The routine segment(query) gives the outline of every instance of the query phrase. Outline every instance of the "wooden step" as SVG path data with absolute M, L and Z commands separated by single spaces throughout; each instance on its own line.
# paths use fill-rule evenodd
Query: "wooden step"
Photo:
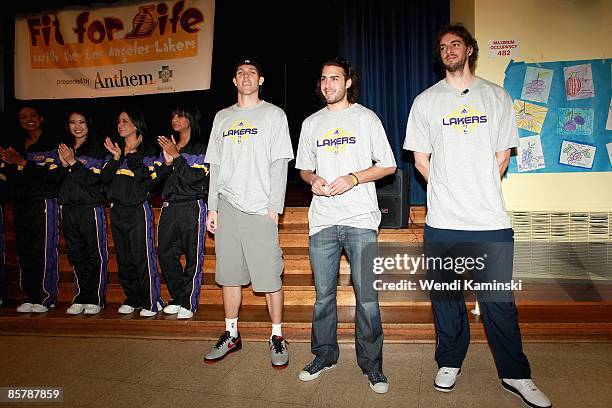
M 61 304 L 45 314 L 19 314 L 15 312 L 15 303 L 0 309 L 0 335 L 23 335 L 98 337 L 120 337 L 158 339 L 216 340 L 224 327 L 223 319 L 224 314 L 222 305 L 209 305 L 201 307 L 190 320 L 180 320 L 162 313 L 150 318 L 142 318 L 136 313 L 121 316 L 117 312 L 118 304 L 109 304 L 100 314 L 92 316 L 69 316 L 64 313 L 69 304 Z M 523 341 L 612 341 L 612 305 L 579 304 L 575 305 L 519 305 L 518 310 Z M 418 303 L 410 307 L 383 307 L 381 311 L 385 342 L 420 343 L 435 343 L 435 333 L 430 304 Z M 271 330 L 266 306 L 242 306 L 239 316 L 241 336 L 246 340 L 266 341 Z M 284 306 L 283 333 L 291 341 L 309 341 L 312 317 L 312 306 Z M 354 307 L 338 307 L 338 338 L 340 342 L 354 342 Z M 478 316 L 469 315 L 472 342 L 485 342 L 486 338 L 482 324 Z M 468 308 L 472 308 L 474 304 L 468 304 Z
M 312 272 L 310 261 L 307 248 L 296 247 L 291 250 L 285 249 L 283 259 L 284 257 L 285 268 L 284 275 L 297 274 L 311 274 Z M 213 253 L 206 253 L 204 258 L 203 273 L 216 271 L 216 255 Z M 68 273 L 72 274 L 72 266 L 69 261 L 67 253 L 59 253 L 59 267 L 60 273 Z M 343 252 L 340 259 L 340 274 L 350 274 L 350 267 L 347 255 Z M 115 254 L 109 254 L 108 269 L 109 273 L 117 271 L 118 268 Z M 17 263 L 16 260 L 7 263 L 16 267 Z M 181 262 L 184 268 L 185 262 L 184 257 L 182 257 Z
M 279 224 L 283 225 L 300 224 L 308 224 L 308 207 L 286 207 L 283 214 L 280 215 L 279 220 Z M 410 208 L 409 213 L 410 225 L 415 224 L 422 227 L 425 222 L 426 208 L 422 206 Z M 5 223 L 12 225 L 13 214 L 11 205 L 5 205 Z M 159 219 L 160 212 L 160 208 L 154 208 L 154 221 L 156 226 Z M 110 220 L 110 207 L 105 207 L 107 220 Z M 110 223 L 107 222 L 108 231 L 110 232 Z
M 596 301 L 612 302 L 612 284 L 605 281 L 584 282 L 567 280 L 541 279 L 522 279 L 524 290 L 515 292 L 516 302 L 522 304 L 537 304 L 541 302 L 552 302 L 560 304 L 569 304 L 581 301 Z M 284 299 L 286 305 L 313 305 L 316 299 L 316 290 L 312 273 L 294 273 L 283 276 Z M 378 292 L 380 306 L 410 306 L 417 302 L 429 302 L 429 293 L 419 288 L 419 280 L 425 279 L 424 275 L 399 275 L 385 278 L 385 282 L 407 280 L 415 282 L 416 290 L 384 290 Z M 215 281 L 214 272 L 204 272 L 200 293 L 200 304 L 207 305 L 223 304 L 222 289 Z M 339 274 L 337 284 L 337 304 L 341 306 L 354 306 L 356 301 L 350 274 Z M 73 274 L 69 271 L 63 271 L 60 275 L 58 301 L 63 302 L 71 302 L 74 294 Z M 121 303 L 125 296 L 116 272 L 110 272 L 109 276 L 106 295 L 108 303 Z M 17 301 L 21 296 L 18 282 L 19 276 L 16 268 L 9 268 L 7 272 L 7 284 L 9 299 Z M 261 293 L 253 293 L 251 286 L 244 286 L 242 292 L 244 305 L 265 305 L 265 295 Z M 167 301 L 170 297 L 162 277 L 161 288 L 162 298 Z M 474 292 L 466 292 L 466 299 L 474 300 Z M 585 298 L 589 293 L 593 294 L 593 298 Z
M 285 268 L 284 275 L 301 274 L 312 274 L 310 260 L 307 248 L 300 248 L 298 247 L 291 250 L 284 250 L 284 254 Z M 216 256 L 214 252 L 205 254 L 204 260 L 203 273 L 209 272 L 212 273 L 216 270 Z M 66 253 L 59 253 L 59 268 L 60 274 L 66 273 L 72 275 L 72 266 L 69 261 L 68 257 Z M 346 275 L 350 275 L 350 268 L 348 258 L 344 252 L 340 259 L 340 274 Z M 108 273 L 116 273 L 118 269 L 115 254 L 109 254 Z M 17 269 L 17 259 L 7 260 L 7 265 L 9 270 Z M 181 260 L 182 265 L 185 265 L 184 256 Z M 9 271 L 9 276 L 13 276 Z
M 64 312 L 74 294 L 72 279 L 72 268 L 68 261 L 63 242 L 59 249 L 60 276 L 58 309 L 41 316 L 15 314 L 14 308 L 21 296 L 14 235 L 12 230 L 11 211 L 6 209 L 6 255 L 9 299 L 12 303 L 11 308 L 0 309 L 0 333 L 35 333 L 57 335 L 91 335 L 160 338 L 216 338 L 223 325 L 222 290 L 214 281 L 215 260 L 214 249 L 214 236 L 209 235 L 206 244 L 203 283 L 200 294 L 200 310 L 192 321 L 178 321 L 173 317 L 161 316 L 151 319 L 117 315 L 116 308 L 125 296 L 119 284 L 112 234 L 109 235 L 109 284 L 107 294 L 109 305 L 101 315 L 89 317 L 68 317 Z M 595 288 L 605 301 L 576 302 L 572 294 L 587 292 L 588 283 L 556 281 L 525 280 L 532 285 L 529 291 L 516 292 L 517 305 L 521 314 L 521 328 L 524 338 L 534 340 L 612 340 L 612 289 L 604 282 L 595 282 Z M 287 208 L 278 229 L 286 266 L 283 279 L 285 291 L 285 328 L 295 340 L 309 340 L 312 309 L 316 296 L 308 252 L 307 207 Z M 428 295 L 423 291 L 380 292 L 380 301 L 385 331 L 386 341 L 434 341 L 434 332 Z M 265 303 L 265 296 L 253 293 L 249 286 L 243 289 L 243 306 L 241 310 L 241 331 L 246 338 L 262 339 L 268 337 L 269 323 Z M 341 341 L 352 341 L 355 297 L 350 279 L 350 272 L 347 257 L 342 255 L 337 287 L 338 312 L 340 320 L 339 335 Z M 385 229 L 380 231 L 379 241 L 386 242 L 419 243 L 423 238 L 424 208 L 411 209 L 411 219 L 421 225 L 411 224 L 410 228 L 395 230 Z M 473 320 L 471 327 L 474 341 L 483 341 L 484 333 L 479 322 Z M 162 283 L 162 295 L 166 301 L 168 297 L 166 286 Z M 474 300 L 473 294 L 467 294 L 468 303 Z M 156 222 L 159 213 L 156 209 Z
M 284 300 L 284 305 L 313 305 L 316 299 L 316 292 L 312 275 L 288 275 L 283 278 Z M 203 277 L 203 283 L 200 290 L 199 305 L 218 305 L 223 304 L 222 287 L 216 284 L 212 273 L 206 273 Z M 394 305 L 401 305 L 410 306 L 416 301 L 429 301 L 426 292 L 392 292 L 381 294 L 380 299 L 381 306 Z M 355 301 L 354 289 L 350 283 L 350 275 L 340 275 L 337 288 L 337 304 L 343 306 L 355 306 Z M 72 302 L 75 292 L 72 275 L 62 273 L 58 287 L 58 302 Z M 125 295 L 118 278 L 118 274 L 110 274 L 106 294 L 106 300 L 110 303 L 120 303 L 124 300 Z M 249 285 L 242 289 L 242 305 L 266 305 L 265 293 L 255 293 Z M 9 299 L 16 301 L 21 298 L 18 281 L 12 279 L 7 285 Z M 162 283 L 161 288 L 162 298 L 167 301 L 170 297 L 167 286 Z
M 279 227 L 279 241 L 282 248 L 290 248 L 301 247 L 308 248 L 309 244 L 308 228 L 308 224 L 281 224 Z M 423 242 L 423 228 L 417 227 L 412 228 L 398 229 L 380 229 L 378 236 L 379 242 L 398 243 L 418 243 Z M 214 245 L 215 239 L 214 234 L 207 233 L 205 243 L 206 253 L 214 253 Z M 9 252 L 15 251 L 15 239 L 13 234 L 6 233 L 5 240 Z M 58 250 L 61 252 L 66 252 L 66 248 L 63 231 L 60 234 Z M 115 253 L 113 237 L 109 230 L 108 237 L 108 247 L 109 253 Z M 157 243 L 157 235 L 155 238 Z
M 308 207 L 286 207 L 283 214 L 280 218 L 280 223 L 285 224 L 308 224 Z M 422 226 L 425 222 L 426 208 L 422 206 L 410 208 L 409 213 L 410 224 L 414 223 Z

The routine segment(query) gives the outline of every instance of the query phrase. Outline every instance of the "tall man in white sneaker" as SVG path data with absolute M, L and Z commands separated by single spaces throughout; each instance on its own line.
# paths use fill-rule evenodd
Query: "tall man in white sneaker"
M 383 334 L 377 294 L 372 284 L 373 272 L 366 253 L 375 250 L 378 229 L 381 219 L 374 181 L 396 171 L 396 163 L 382 124 L 374 112 L 357 103 L 357 74 L 346 59 L 337 58 L 323 63 L 318 92 L 327 105 L 306 119 L 302 126 L 296 164 L 304 181 L 312 186 L 313 197 L 309 211 L 310 258 L 316 287 L 316 302 L 314 306 L 311 339 L 311 349 L 316 358 L 298 374 L 301 381 L 315 380 L 325 371 L 334 367 L 340 355 L 336 334 L 337 324 L 336 292 L 340 258 L 342 249 L 346 251 L 349 259 L 356 300 L 355 335 L 357 360 L 371 387 L 376 393 L 387 393 L 389 385 L 382 369 Z
M 416 167 L 428 183 L 427 194 L 428 209 L 424 237 L 428 254 L 442 257 L 450 255 L 460 247 L 469 247 L 475 256 L 486 258 L 484 269 L 474 273 L 475 278 L 492 282 L 492 276 L 498 281 L 510 281 L 512 276 L 513 234 L 510 221 L 505 211 L 501 187 L 501 178 L 507 169 L 511 148 L 518 146 L 518 135 L 515 123 L 511 99 L 505 89 L 474 75 L 478 51 L 477 42 L 462 25 L 444 27 L 438 34 L 436 55 L 445 68 L 445 78 L 422 93 L 414 100 L 408 120 L 404 149 L 413 151 Z M 551 407 L 551 402 L 532 382 L 529 362 L 523 352 L 516 308 L 512 292 L 479 291 L 478 296 L 484 325 L 503 387 L 517 395 L 530 407 Z M 453 390 L 469 345 L 469 323 L 463 293 L 459 292 L 431 293 L 436 333 L 436 348 L 435 357 L 439 367 L 433 386 L 439 391 L 448 392 Z M 443 271 L 432 268 L 428 272 L 429 279 L 455 280 L 457 276 L 453 270 L 443 276 Z
M 233 81 L 237 91 L 237 103 L 218 112 L 215 117 L 205 158 L 210 165 L 210 180 L 208 204 L 207 229 L 215 235 L 216 265 L 216 282 L 223 287 L 223 294 L 226 329 L 210 352 L 205 357 L 206 361 L 217 361 L 242 347 L 237 325 L 242 295 L 242 285 L 252 284 L 253 292 L 264 292 L 272 324 L 270 343 L 271 362 L 274 367 L 285 367 L 288 363 L 288 352 L 281 328 L 283 305 L 283 293 L 281 277 L 284 266 L 278 235 L 278 219 L 283 210 L 287 176 L 288 162 L 294 158 L 286 115 L 281 109 L 259 98 L 259 89 L 264 81 L 260 65 L 254 60 L 246 58 L 239 61 L 236 66 Z

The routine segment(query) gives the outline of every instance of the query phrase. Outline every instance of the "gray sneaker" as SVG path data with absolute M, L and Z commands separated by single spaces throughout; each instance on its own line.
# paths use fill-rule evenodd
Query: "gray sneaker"
M 206 354 L 204 358 L 206 362 L 213 362 L 218 361 L 224 358 L 228 354 L 240 350 L 242 346 L 241 342 L 240 333 L 236 338 L 232 338 L 229 331 L 225 331 L 220 337 L 216 344 L 208 354 Z
M 287 347 L 287 343 L 284 337 L 275 335 L 270 339 L 269 344 L 271 356 L 271 363 L 273 367 L 278 368 L 285 368 L 288 364 L 289 360 L 289 356 Z

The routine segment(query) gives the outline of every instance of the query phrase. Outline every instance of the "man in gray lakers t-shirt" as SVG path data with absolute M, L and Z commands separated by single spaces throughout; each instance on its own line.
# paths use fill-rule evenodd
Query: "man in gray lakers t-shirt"
M 288 352 L 281 328 L 283 304 L 283 293 L 281 277 L 284 265 L 278 238 L 278 215 L 283 212 L 288 162 L 294 158 L 286 115 L 280 108 L 259 99 L 259 89 L 264 80 L 260 65 L 252 59 L 243 59 L 237 63 L 233 81 L 237 91 L 237 103 L 218 112 L 214 120 L 205 159 L 211 166 L 208 206 L 207 229 L 215 235 L 216 267 L 215 281 L 223 287 L 223 295 L 226 329 L 210 352 L 204 358 L 208 361 L 218 361 L 228 354 L 241 348 L 241 341 L 237 326 L 239 308 L 241 303 L 242 285 L 252 284 L 253 292 L 264 292 L 272 324 L 272 334 L 269 341 L 272 365 L 276 367 L 288 365 Z
M 413 151 L 417 168 L 427 182 L 427 214 L 424 238 L 428 257 L 445 258 L 467 249 L 469 256 L 484 259 L 484 267 L 473 271 L 475 280 L 483 283 L 510 282 L 512 277 L 513 231 L 505 209 L 501 187 L 501 178 L 507 169 L 511 148 L 518 145 L 518 136 L 515 124 L 511 98 L 504 89 L 473 74 L 479 48 L 476 41 L 462 25 L 443 27 L 437 38 L 438 56 L 446 71 L 445 78 L 419 95 L 414 101 L 408 120 L 404 149 Z M 517 313 L 512 292 L 479 291 L 477 295 L 481 308 L 483 321 L 502 385 L 507 390 L 521 397 L 526 404 L 532 407 L 551 407 L 551 401 L 532 383 L 529 361 L 523 352 Z M 462 291 L 430 291 L 436 331 L 436 346 L 435 357 L 439 367 L 433 386 L 439 391 L 448 392 L 453 390 L 469 345 L 469 322 Z M 443 283 L 461 278 L 453 271 L 445 271 L 434 266 L 428 270 L 428 278 Z
M 334 367 L 339 357 L 339 350 L 336 335 L 337 318 L 336 309 L 336 289 L 341 251 L 346 250 L 349 259 L 356 300 L 356 350 L 358 363 L 363 373 L 367 375 L 370 387 L 377 393 L 387 393 L 388 381 L 382 370 L 382 355 L 383 335 L 377 294 L 373 286 L 367 283 L 373 272 L 364 268 L 367 249 L 377 242 L 377 232 L 381 219 L 374 181 L 395 172 L 396 163 L 381 122 L 374 112 L 356 103 L 357 75 L 346 59 L 334 59 L 324 63 L 320 80 L 319 91 L 327 106 L 306 119 L 302 126 L 296 164 L 302 178 L 312 186 L 313 197 L 309 211 L 310 258 L 316 287 L 316 302 L 314 306 L 311 341 L 311 349 L 316 358 L 298 374 L 302 381 L 315 380 L 325 371 Z

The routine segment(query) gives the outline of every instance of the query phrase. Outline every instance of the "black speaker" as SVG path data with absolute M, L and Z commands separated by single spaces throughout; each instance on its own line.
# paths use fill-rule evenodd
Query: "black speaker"
M 408 226 L 410 205 L 409 204 L 409 183 L 406 174 L 403 170 L 398 168 L 395 173 L 376 181 L 378 203 L 382 216 L 380 228 L 388 228 L 393 229 L 404 228 Z

